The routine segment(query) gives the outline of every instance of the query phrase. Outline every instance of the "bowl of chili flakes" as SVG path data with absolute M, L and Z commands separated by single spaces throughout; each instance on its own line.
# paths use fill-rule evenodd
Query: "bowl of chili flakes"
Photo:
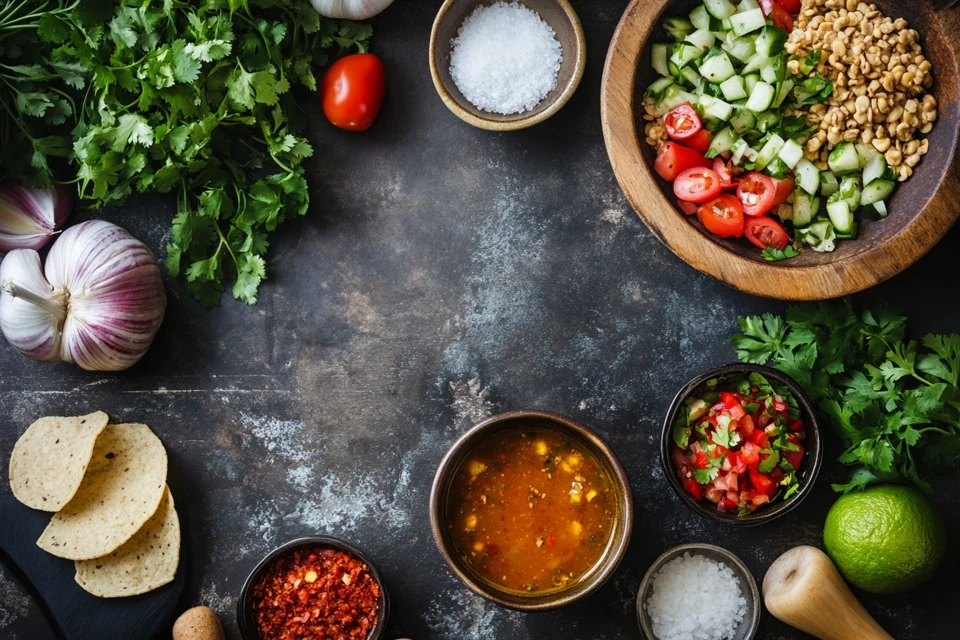
M 239 595 L 237 617 L 241 637 L 245 640 L 303 640 L 329 638 L 348 638 L 352 640 L 381 640 L 386 630 L 390 605 L 389 598 L 381 575 L 362 551 L 347 542 L 328 536 L 313 536 L 293 540 L 281 546 L 269 554 L 255 567 L 246 580 Z

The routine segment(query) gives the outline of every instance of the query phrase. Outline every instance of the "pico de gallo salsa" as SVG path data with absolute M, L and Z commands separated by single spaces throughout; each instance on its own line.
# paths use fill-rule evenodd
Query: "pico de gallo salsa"
M 697 501 L 704 500 L 714 503 L 719 512 L 746 515 L 767 504 L 788 499 L 799 490 L 799 474 L 804 463 L 806 431 L 796 400 L 788 390 L 757 373 L 746 376 L 732 376 L 706 381 L 699 393 L 689 397 L 681 408 L 674 427 L 672 454 L 675 470 L 685 490 Z

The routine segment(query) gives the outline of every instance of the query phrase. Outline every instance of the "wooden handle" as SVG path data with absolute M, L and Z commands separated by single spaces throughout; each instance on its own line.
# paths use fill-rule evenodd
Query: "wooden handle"
M 783 622 L 824 640 L 894 640 L 891 636 L 870 616 L 852 593 L 828 556 L 819 549 L 808 546 L 799 546 L 785 553 L 773 563 L 764 578 L 763 589 L 765 605 L 772 614 Z

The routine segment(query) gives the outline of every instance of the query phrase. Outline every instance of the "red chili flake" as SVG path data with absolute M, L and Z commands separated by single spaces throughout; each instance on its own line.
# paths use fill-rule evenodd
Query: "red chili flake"
M 314 548 L 296 551 L 274 563 L 257 582 L 254 588 L 254 616 L 262 638 L 268 640 L 365 640 L 377 621 L 380 587 L 366 564 L 347 553 L 327 548 Z M 313 581 L 304 579 L 309 572 Z

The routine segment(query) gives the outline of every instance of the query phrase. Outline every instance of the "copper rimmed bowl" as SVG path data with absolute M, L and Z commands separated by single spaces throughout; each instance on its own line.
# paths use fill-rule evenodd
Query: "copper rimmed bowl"
M 936 11 L 936 0 L 874 0 L 886 16 L 904 18 L 920 35 L 925 56 L 930 60 L 935 81 L 931 91 L 938 102 L 938 120 L 928 138 L 930 149 L 910 179 L 900 184 L 889 204 L 890 215 L 882 221 L 862 223 L 858 239 L 838 243 L 835 253 L 804 251 L 800 257 L 768 264 L 757 249 L 744 239 L 720 239 L 706 231 L 698 221 L 680 214 L 672 188 L 652 170 L 656 151 L 645 142 L 642 101 L 645 90 L 657 76 L 651 65 L 651 44 L 670 41 L 661 24 L 666 16 L 687 15 L 698 3 L 693 0 L 632 0 L 622 17 L 609 46 L 601 87 L 601 116 L 604 138 L 614 172 L 627 198 L 649 229 L 673 252 L 696 269 L 750 294 L 786 300 L 818 300 L 839 297 L 867 289 L 903 271 L 932 248 L 960 216 L 960 173 L 956 153 L 960 123 L 960 23 L 960 11 Z
M 536 410 L 520 410 L 494 416 L 474 426 L 453 445 L 440 464 L 433 483 L 430 500 L 430 519 L 432 532 L 439 551 L 455 574 L 474 592 L 498 604 L 515 610 L 530 611 L 554 609 L 583 599 L 598 589 L 612 574 L 623 557 L 631 536 L 633 516 L 633 504 L 630 484 L 623 467 L 607 444 L 589 428 L 570 418 L 554 413 Z M 499 589 L 477 576 L 458 554 L 451 539 L 448 515 L 451 488 L 457 472 L 475 447 L 492 435 L 508 430 L 528 430 L 532 428 L 542 428 L 557 432 L 569 438 L 594 456 L 608 475 L 615 498 L 613 528 L 610 540 L 601 557 L 586 574 L 563 590 L 544 593 L 519 593 Z
M 346 553 L 366 564 L 371 575 L 380 588 L 380 597 L 378 603 L 378 616 L 375 624 L 370 630 L 366 640 L 382 640 L 386 632 L 390 611 L 390 600 L 383 577 L 365 553 L 353 545 L 337 538 L 322 535 L 294 539 L 278 547 L 257 564 L 246 579 L 238 597 L 237 610 L 237 621 L 241 637 L 245 640 L 266 640 L 258 630 L 254 615 L 254 587 L 260 579 L 273 565 L 276 561 L 301 549 L 318 548 L 327 548 Z

